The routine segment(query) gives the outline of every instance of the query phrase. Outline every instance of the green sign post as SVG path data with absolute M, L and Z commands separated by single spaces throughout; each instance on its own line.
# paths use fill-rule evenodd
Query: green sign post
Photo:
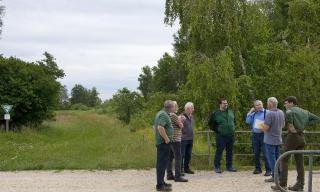
M 6 130 L 8 133 L 9 129 L 10 113 L 12 109 L 13 106 L 12 105 L 4 104 L 5 105 L 1 105 L 1 106 L 5 113 L 4 116 L 4 118 L 6 122 Z

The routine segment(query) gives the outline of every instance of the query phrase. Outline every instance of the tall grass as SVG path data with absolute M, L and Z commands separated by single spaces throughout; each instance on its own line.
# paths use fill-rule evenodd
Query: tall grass
M 47 122 L 38 130 L 26 129 L 19 133 L 11 133 L 0 132 L 0 170 L 36 170 L 41 169 L 45 170 L 74 169 L 96 169 L 100 170 L 121 169 L 142 169 L 154 167 L 155 161 L 155 149 L 152 136 L 152 130 L 145 130 L 132 133 L 128 128 L 113 118 L 106 115 L 95 114 L 91 112 L 67 111 L 57 112 L 57 116 L 56 121 L 51 122 Z

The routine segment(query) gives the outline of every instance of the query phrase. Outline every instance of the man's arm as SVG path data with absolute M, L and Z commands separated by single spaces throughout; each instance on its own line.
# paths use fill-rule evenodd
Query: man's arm
M 318 116 L 314 114 L 309 112 L 309 120 L 308 125 L 312 125 L 320 123 L 320 117 L 318 117 Z
M 271 115 L 268 113 L 267 113 L 265 121 L 262 127 L 262 131 L 265 132 L 267 132 L 269 129 L 271 125 Z
M 269 125 L 265 124 L 263 124 L 262 129 L 263 132 L 269 131 L 267 130 L 271 127 Z
M 217 125 L 215 121 L 215 116 L 213 111 L 209 116 L 208 123 L 209 128 L 213 131 L 216 132 L 217 132 L 217 127 L 216 129 Z
M 159 125 L 158 126 L 158 130 L 160 135 L 164 140 L 167 145 L 170 141 L 170 140 L 165 130 L 165 128 Z
M 252 124 L 254 119 L 253 118 L 253 113 L 254 115 L 253 111 L 254 113 L 254 108 L 251 108 L 249 112 L 247 113 L 246 122 L 248 124 Z

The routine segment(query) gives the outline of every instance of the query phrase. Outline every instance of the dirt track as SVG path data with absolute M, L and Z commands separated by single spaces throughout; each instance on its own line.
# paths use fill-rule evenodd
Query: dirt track
M 101 171 L 64 171 L 60 172 L 52 171 L 33 171 L 11 172 L 0 172 L 0 191 L 3 192 L 110 192 L 116 192 L 127 191 L 134 192 L 155 191 L 155 170 L 139 171 L 133 170 Z M 224 173 L 220 175 L 216 174 L 212 171 L 200 171 L 193 175 L 188 175 L 185 177 L 189 179 L 189 183 L 177 183 L 169 182 L 173 184 L 173 191 L 180 192 L 192 191 L 197 192 L 205 192 L 203 191 L 218 192 L 271 192 L 270 184 L 264 183 L 265 176 L 260 175 L 256 176 L 250 172 Z M 320 175 L 314 175 L 314 191 L 320 188 Z M 293 183 L 295 177 L 295 173 L 291 171 L 289 184 Z

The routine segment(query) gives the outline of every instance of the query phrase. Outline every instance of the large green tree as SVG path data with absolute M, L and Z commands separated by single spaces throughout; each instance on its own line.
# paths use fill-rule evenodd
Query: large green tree
M 11 114 L 13 124 L 19 126 L 24 125 L 37 126 L 46 119 L 53 117 L 53 111 L 57 108 L 59 100 L 59 93 L 61 85 L 57 80 L 56 75 L 48 72 L 50 67 L 44 63 L 41 66 L 36 63 L 29 63 L 13 57 L 5 58 L 0 56 L 0 104 L 9 104 L 13 105 L 13 110 Z

